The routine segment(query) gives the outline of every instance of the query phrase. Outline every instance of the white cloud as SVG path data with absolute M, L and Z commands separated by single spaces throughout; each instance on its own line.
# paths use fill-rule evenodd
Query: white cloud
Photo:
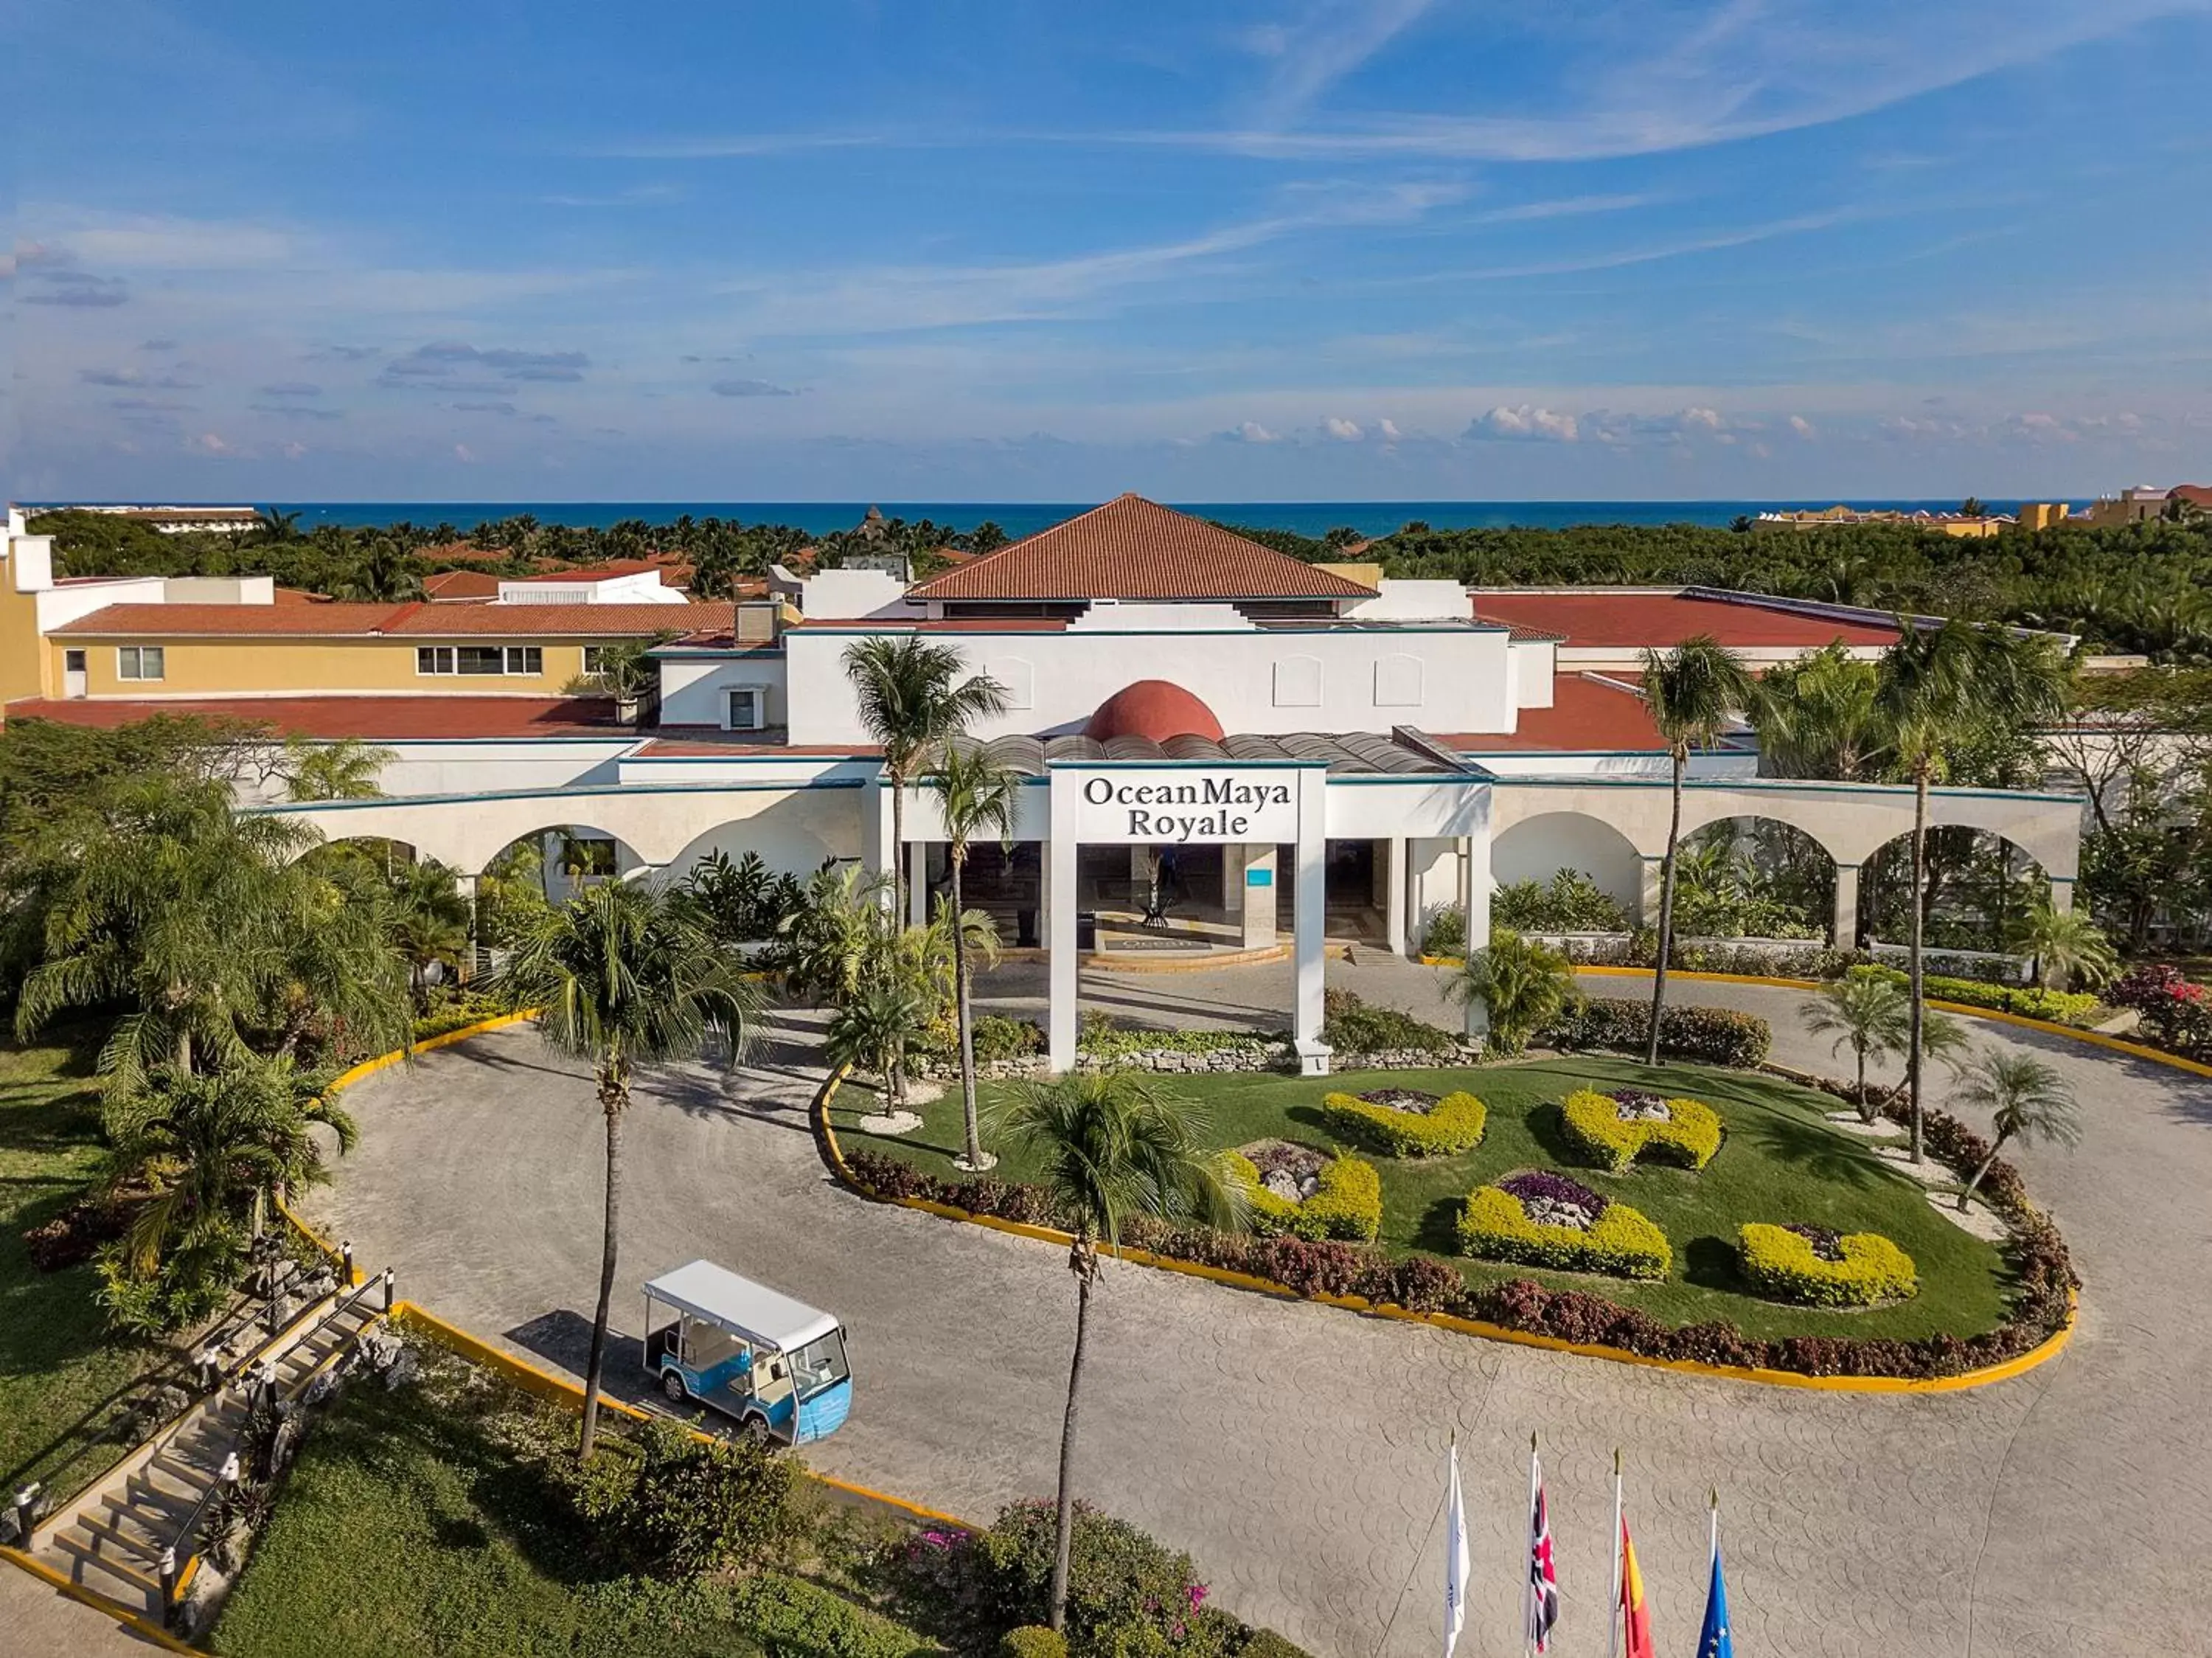
M 1434 0 L 1318 0 L 1300 24 L 1247 31 L 1248 50 L 1273 59 L 1275 66 L 1265 92 L 1262 106 L 1271 121 L 1286 123 L 1297 119 L 1337 82 L 1355 71 L 1428 11 Z
M 1386 443 L 1395 443 L 1400 441 L 1401 435 L 1400 430 L 1392 420 L 1385 418 L 1379 421 L 1377 429 L 1380 435 Z
M 1791 431 L 1801 439 L 1810 441 L 1817 436 L 1817 429 L 1812 422 L 1797 414 L 1792 414 L 1788 417 L 1787 424 Z
M 1246 420 L 1225 435 L 1233 441 L 1255 444 L 1272 444 L 1281 441 L 1281 435 L 1253 420 Z
M 465 443 L 455 443 L 453 451 L 455 459 L 465 464 L 477 464 L 478 458 L 475 453 Z
M 1338 417 L 1330 417 L 1324 422 L 1324 430 L 1330 438 L 1346 442 L 1358 442 L 1364 436 L 1363 430 L 1358 424 L 1352 420 Z
M 1513 407 L 1498 405 L 1472 422 L 1467 435 L 1469 438 L 1549 441 L 1571 443 L 1579 441 L 1580 429 L 1577 416 L 1524 404 Z
M 1712 431 L 1719 431 L 1723 424 L 1723 418 L 1717 411 L 1709 407 L 1694 406 L 1684 409 L 1680 417 L 1680 424 L 1686 430 L 1698 429 Z
M 230 453 L 232 446 L 217 433 L 211 431 L 201 433 L 194 441 L 194 446 L 203 452 L 211 454 L 222 454 Z

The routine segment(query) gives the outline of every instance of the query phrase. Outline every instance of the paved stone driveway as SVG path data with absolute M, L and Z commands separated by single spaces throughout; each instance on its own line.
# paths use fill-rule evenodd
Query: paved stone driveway
M 1721 1486 L 1737 1635 L 1747 1655 L 2212 1654 L 2212 1456 L 2203 1429 L 2212 1326 L 2204 1302 L 2212 1183 L 2212 1082 L 1984 1023 L 1977 1033 L 2043 1050 L 2079 1089 L 2090 1134 L 2078 1153 L 2027 1153 L 2030 1182 L 2066 1226 L 2087 1283 L 2082 1326 L 2069 1352 L 2019 1381 L 1960 1394 L 1894 1399 L 1769 1389 L 1551 1355 L 1111 1265 L 1097 1308 L 1078 1472 L 1085 1494 L 1196 1555 L 1227 1604 L 1330 1658 L 1434 1653 L 1442 1586 L 1436 1515 L 1447 1431 L 1459 1429 L 1475 1570 L 1465 1653 L 1516 1654 L 1527 1436 L 1544 1436 L 1566 1612 L 1559 1651 L 1597 1651 L 1607 1586 L 1610 1455 L 1625 1449 L 1633 1522 L 1663 1650 L 1690 1651 L 1702 1605 L 1705 1489 Z M 653 1086 L 630 1120 L 623 1283 L 704 1254 L 838 1312 L 851 1330 L 858 1403 L 850 1424 L 809 1456 L 824 1470 L 972 1518 L 1051 1485 L 1073 1307 L 1061 1254 L 1051 1247 L 853 1199 L 824 1182 L 800 1115 L 813 1075 L 802 1048 L 781 1048 L 733 1081 L 690 1070 Z M 523 1028 L 465 1044 L 363 1083 L 350 1100 L 365 1132 L 323 1208 L 370 1264 L 394 1263 L 404 1294 L 519 1351 L 579 1366 L 598 1264 L 602 1133 L 587 1086 Z M 1085 993 L 1177 1001 L 1189 1017 L 1273 1021 L 1288 991 L 1259 971 L 1085 984 Z M 1795 991 L 1690 984 L 1681 998 L 1751 1007 L 1776 1021 L 1778 1058 L 1810 1064 L 1826 1058 L 1794 1033 Z M 1331 975 L 1375 999 L 1428 1006 L 1434 976 L 1395 961 L 1366 960 Z M 641 1308 L 626 1290 L 616 1324 L 635 1339 Z M 1002 978 L 993 994 L 1018 1002 L 1024 987 Z

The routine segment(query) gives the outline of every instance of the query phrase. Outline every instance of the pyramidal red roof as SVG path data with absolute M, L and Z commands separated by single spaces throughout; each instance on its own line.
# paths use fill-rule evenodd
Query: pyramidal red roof
M 911 596 L 922 600 L 1036 600 L 1109 599 L 1174 600 L 1373 597 L 1375 589 L 1128 492 L 1110 502 L 943 574 L 917 587 Z

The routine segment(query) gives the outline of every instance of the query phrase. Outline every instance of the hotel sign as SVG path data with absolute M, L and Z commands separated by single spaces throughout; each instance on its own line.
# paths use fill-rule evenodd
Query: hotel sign
M 1156 770 L 1118 768 L 1084 773 L 1077 785 L 1074 834 L 1079 842 L 1097 844 L 1184 844 L 1290 843 L 1297 840 L 1299 771 L 1288 768 L 1261 769 L 1165 767 Z

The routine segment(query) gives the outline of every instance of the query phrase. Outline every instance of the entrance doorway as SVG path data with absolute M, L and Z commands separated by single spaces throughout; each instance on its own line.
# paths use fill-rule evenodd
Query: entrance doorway
M 65 698 L 83 699 L 88 695 L 87 652 L 82 649 L 68 649 L 64 653 L 64 689 Z

